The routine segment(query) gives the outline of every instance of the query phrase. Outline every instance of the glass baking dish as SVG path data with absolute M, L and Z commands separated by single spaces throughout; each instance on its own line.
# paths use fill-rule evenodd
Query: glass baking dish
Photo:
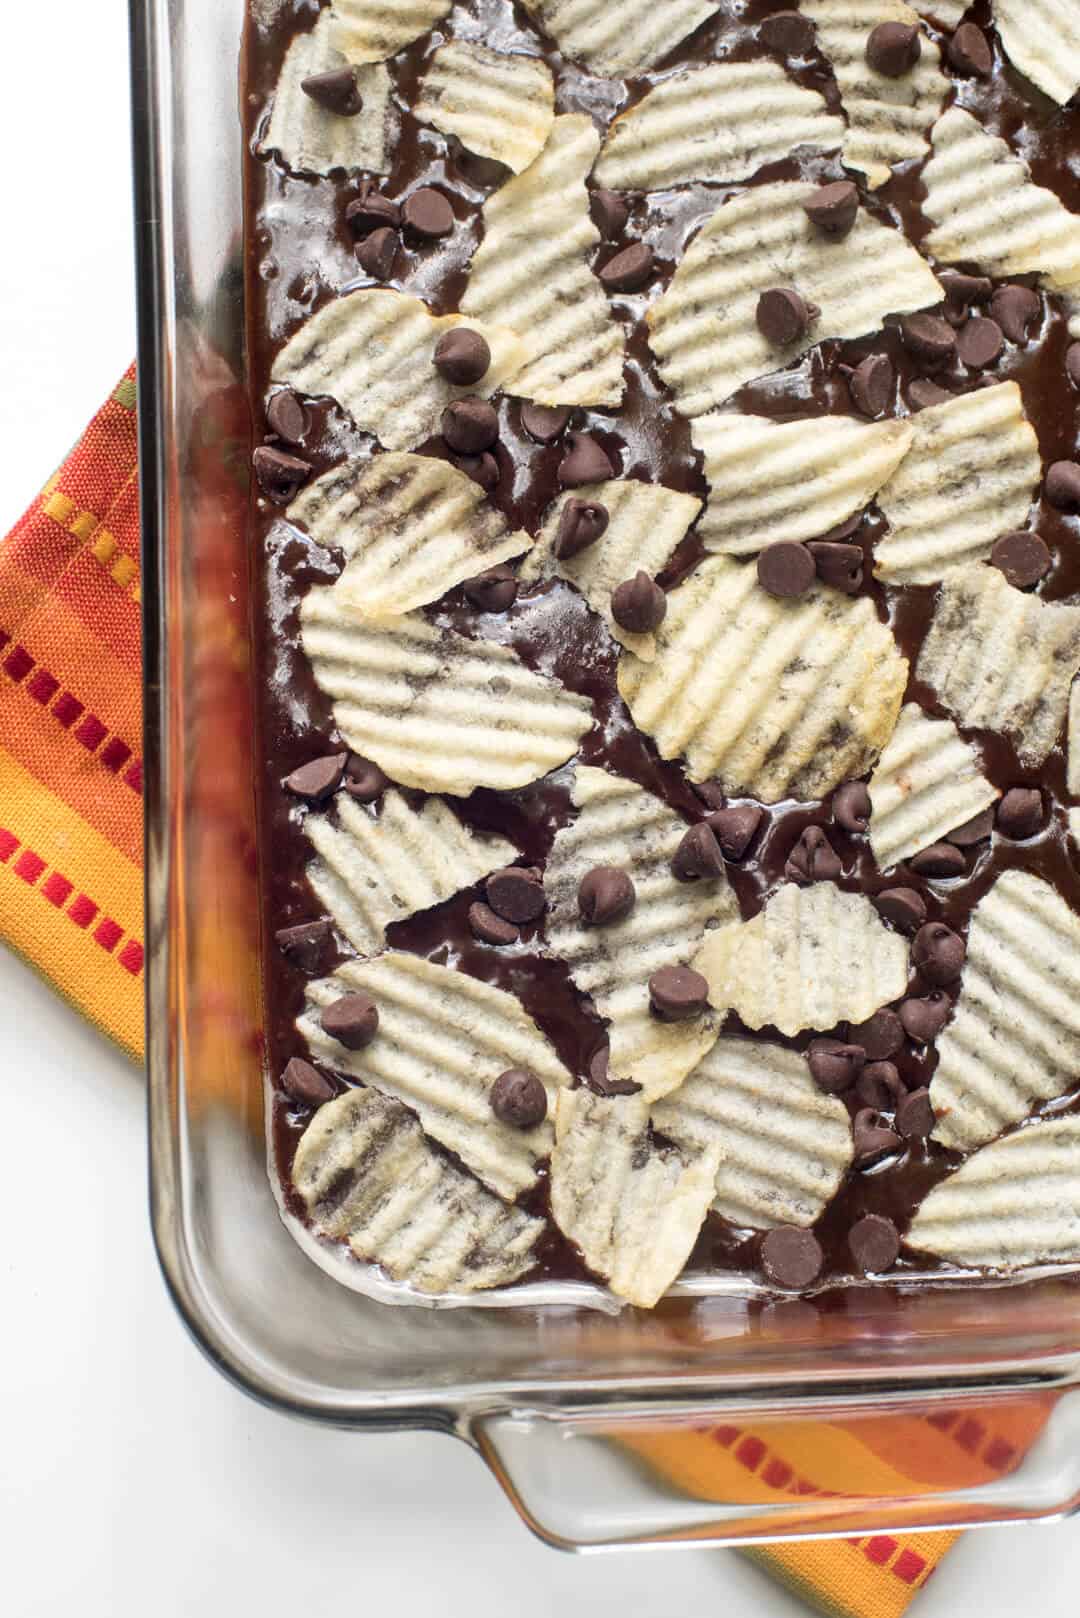
M 357 1428 L 426 1427 L 465 1439 L 488 1461 L 526 1521 L 552 1543 L 570 1547 L 734 1543 L 1054 1517 L 1080 1505 L 1080 1288 L 1058 1275 L 1017 1287 L 852 1289 L 812 1301 L 681 1295 L 651 1313 L 607 1315 L 566 1305 L 445 1311 L 388 1307 L 340 1286 L 308 1259 L 281 1225 L 266 1169 L 252 738 L 247 511 L 251 431 L 244 386 L 241 174 L 238 63 L 245 0 L 132 0 L 145 613 L 147 1002 L 152 1219 L 163 1269 L 181 1316 L 215 1364 L 253 1395 L 295 1414 Z M 701 1464 L 696 1440 L 754 1434 L 753 1456 L 799 1432 L 824 1451 L 833 1435 L 890 1432 L 902 1447 L 915 1419 L 925 1433 L 969 1435 L 1003 1422 L 1015 1436 L 990 1469 L 973 1464 L 974 1441 L 943 1444 L 929 1482 L 904 1486 L 853 1466 L 829 1492 L 810 1493 L 748 1464 L 740 1472 Z

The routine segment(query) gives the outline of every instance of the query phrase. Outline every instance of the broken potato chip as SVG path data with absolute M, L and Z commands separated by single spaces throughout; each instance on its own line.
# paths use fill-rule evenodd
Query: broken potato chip
M 370 0 L 332 0 L 329 16 L 335 45 L 351 63 L 359 64 L 384 61 L 427 32 L 452 9 L 453 0 Z
M 604 76 L 630 76 L 648 71 L 719 8 L 718 0 L 665 0 L 661 5 L 643 6 L 639 0 L 523 0 L 523 5 L 541 29 L 553 38 L 563 56 L 583 63 L 592 73 Z
M 1036 86 L 1060 105 L 1068 103 L 1080 87 L 1080 13 L 1075 0 L 993 0 L 992 14 L 1002 47 L 1014 66 Z
M 868 786 L 872 807 L 868 833 L 875 860 L 884 871 L 937 842 L 996 802 L 1000 792 L 982 775 L 979 759 L 973 747 L 962 739 L 951 720 L 930 718 L 917 703 L 908 703 L 902 710 L 895 730 L 882 753 Z
M 381 65 L 361 68 L 356 82 L 363 106 L 356 116 L 343 117 L 322 107 L 301 89 L 303 79 L 345 67 L 346 59 L 334 46 L 331 13 L 323 13 L 311 32 L 299 35 L 289 47 L 276 85 L 269 123 L 259 150 L 278 153 L 289 168 L 295 172 L 328 175 L 337 169 L 388 172 L 394 125 L 389 72 Z
M 416 118 L 457 139 L 470 151 L 505 164 L 517 174 L 526 169 L 544 147 L 554 120 L 554 87 L 550 68 L 540 58 L 499 52 L 471 41 L 453 40 L 434 51 L 413 111 Z

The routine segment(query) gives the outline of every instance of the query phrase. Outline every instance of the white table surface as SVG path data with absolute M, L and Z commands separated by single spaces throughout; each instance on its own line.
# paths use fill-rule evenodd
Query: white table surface
M 596 1618 L 633 1611 L 635 1618 L 801 1614 L 805 1610 L 734 1553 L 698 1552 L 570 1558 L 544 1548 L 521 1527 L 483 1467 L 462 1445 L 426 1435 L 358 1437 L 306 1427 L 258 1407 L 224 1382 L 187 1339 L 165 1295 L 152 1250 L 146 1211 L 142 1080 L 138 1073 L 0 946 L 0 1094 L 6 1095 L 0 1277 L 0 1607 L 13 1618 L 173 1618 L 238 1612 L 313 1618 L 349 1610 L 421 1614 L 435 1606 L 449 1618 Z M 120 0 L 55 0 L 51 7 L 5 7 L 5 47 L 0 56 L 0 145 L 7 156 L 0 275 L 0 533 L 16 518 L 124 369 L 134 348 L 129 202 L 126 7 Z M 920 1618 L 977 1610 L 985 1618 L 1017 1614 L 1075 1618 L 1080 1587 L 1080 1524 L 968 1535 L 915 1604 Z

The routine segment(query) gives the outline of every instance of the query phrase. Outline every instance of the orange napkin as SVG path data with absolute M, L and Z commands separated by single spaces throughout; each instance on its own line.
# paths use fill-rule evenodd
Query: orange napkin
M 0 548 L 0 935 L 54 984 L 69 1001 L 138 1059 L 143 1049 L 143 956 L 140 643 L 140 591 L 134 366 L 88 427 L 84 438 Z M 644 1462 L 698 1499 L 754 1498 L 775 1503 L 787 1497 L 903 1485 L 917 1494 L 934 1475 L 933 1445 L 960 1446 L 971 1457 L 972 1483 L 1009 1468 L 1019 1435 L 971 1417 L 942 1425 L 916 1416 L 851 1424 L 777 1424 L 768 1429 L 727 1427 L 648 1434 L 626 1440 Z M 956 1535 L 881 1535 L 862 1539 L 817 1541 L 752 1551 L 757 1562 L 824 1613 L 849 1618 L 898 1618 Z

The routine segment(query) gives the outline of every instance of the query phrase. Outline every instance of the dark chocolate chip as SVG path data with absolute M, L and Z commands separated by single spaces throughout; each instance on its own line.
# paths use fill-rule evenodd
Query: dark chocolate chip
M 558 469 L 558 481 L 562 487 L 578 487 L 607 480 L 615 476 L 615 470 L 607 454 L 601 446 L 591 435 L 581 432 L 572 432 L 569 436 L 569 447 Z
M 307 479 L 312 469 L 308 462 L 271 446 L 261 445 L 253 451 L 252 460 L 254 472 L 261 492 L 274 503 L 283 505 L 289 503 Z
M 638 290 L 650 280 L 654 272 L 654 253 L 650 244 L 640 242 L 634 242 L 622 249 L 598 271 L 598 278 L 608 291 L 626 292 Z
M 833 1038 L 820 1038 L 812 1041 L 806 1054 L 811 1075 L 820 1089 L 828 1094 L 838 1094 L 850 1089 L 863 1069 L 866 1057 L 864 1049 L 856 1044 L 849 1044 Z
M 654 632 L 664 620 L 667 610 L 666 594 L 644 570 L 639 570 L 633 577 L 620 583 L 611 594 L 611 611 L 616 624 L 628 632 L 638 634 Z
M 610 241 L 617 239 L 625 229 L 629 218 L 629 205 L 621 195 L 609 189 L 597 188 L 589 192 L 589 201 L 592 218 L 604 239 Z
M 915 968 L 927 982 L 937 985 L 948 985 L 960 976 L 966 955 L 966 948 L 961 937 L 941 922 L 928 922 L 919 928 L 912 942 L 911 959 Z
M 990 557 L 991 564 L 1002 571 L 1009 583 L 1019 589 L 1027 589 L 1039 582 L 1050 569 L 1052 558 L 1049 548 L 1038 534 L 1030 530 L 1021 530 L 1002 535 L 994 544 Z
M 982 29 L 972 22 L 965 22 L 959 26 L 949 40 L 946 49 L 947 62 L 958 72 L 985 79 L 991 75 L 993 63 L 990 45 Z
M 335 1093 L 333 1086 L 313 1065 L 300 1057 L 292 1057 L 287 1064 L 280 1078 L 281 1087 L 291 1099 L 309 1108 L 317 1108 L 333 1098 Z
M 1013 787 L 1007 790 L 998 803 L 996 816 L 998 829 L 1005 836 L 1014 840 L 1022 840 L 1032 837 L 1042 830 L 1044 822 L 1044 807 L 1041 792 L 1036 788 Z
M 597 866 L 588 871 L 580 881 L 577 894 L 579 914 L 586 925 L 601 926 L 610 925 L 626 918 L 634 908 L 636 894 L 633 882 L 625 870 L 612 866 Z
M 885 355 L 869 355 L 850 372 L 848 384 L 852 399 L 857 409 L 868 417 L 875 418 L 881 416 L 892 400 L 894 381 L 893 367 Z
M 786 56 L 804 57 L 813 47 L 815 34 L 814 25 L 810 18 L 793 9 L 775 13 L 763 19 L 759 27 L 760 38 L 767 48 Z
M 882 891 L 872 896 L 874 904 L 887 921 L 901 930 L 909 931 L 919 927 L 926 918 L 927 908 L 922 895 L 916 890 L 905 887 L 894 887 Z
M 851 181 L 837 181 L 820 186 L 802 205 L 811 223 L 824 234 L 835 239 L 841 239 L 849 234 L 855 222 L 859 204 L 857 187 Z
M 942 879 L 953 878 L 964 874 L 966 870 L 966 861 L 961 849 L 950 842 L 942 842 L 931 845 L 912 856 L 908 862 L 912 870 L 922 877 Z
M 398 250 L 398 238 L 396 233 L 389 225 L 376 229 L 362 239 L 356 248 L 358 261 L 365 273 L 375 280 L 384 282 L 392 276 Z
M 892 1057 L 903 1047 L 904 1037 L 903 1028 L 896 1011 L 888 1007 L 880 1009 L 862 1023 L 848 1026 L 848 1039 L 864 1047 L 869 1061 L 881 1061 Z
M 929 379 L 919 378 L 912 381 L 908 386 L 907 395 L 910 406 L 915 410 L 925 409 L 950 401 L 953 395 Z
M 901 1139 L 877 1109 L 866 1107 L 859 1110 L 855 1115 L 852 1126 L 854 1161 L 857 1167 L 868 1167 L 900 1149 Z
M 925 365 L 932 369 L 938 369 L 948 364 L 956 350 L 956 332 L 942 317 L 923 313 L 904 317 L 900 323 L 901 338 L 905 347 Z
M 536 1074 L 524 1068 L 510 1068 L 498 1076 L 490 1092 L 490 1102 L 493 1113 L 499 1121 L 514 1128 L 531 1129 L 539 1125 L 547 1115 L 548 1107 L 546 1089 Z
M 742 805 L 726 806 L 713 810 L 706 818 L 718 842 L 725 859 L 735 861 L 741 859 L 747 851 L 764 819 L 764 811 L 759 805 Z
M 862 524 L 865 515 L 865 511 L 858 511 L 834 526 L 821 535 L 817 540 L 807 542 L 809 547 L 821 544 L 829 544 L 845 540 L 855 533 Z
M 880 1111 L 892 1111 L 906 1091 L 898 1070 L 893 1062 L 885 1060 L 868 1063 L 859 1075 L 855 1087 L 856 1098 L 865 1106 Z
M 790 880 L 800 883 L 806 883 L 824 879 L 834 879 L 842 875 L 842 864 L 821 826 L 812 825 L 806 827 L 786 860 L 784 875 Z
M 990 837 L 993 825 L 993 809 L 987 808 L 947 834 L 947 840 L 963 848 L 974 846 Z
M 1046 473 L 1044 487 L 1045 497 L 1050 504 L 1059 510 L 1073 512 L 1080 510 L 1080 465 L 1075 462 L 1062 460 L 1051 463 Z
M 425 240 L 437 239 L 448 235 L 454 228 L 454 214 L 446 195 L 433 187 L 426 186 L 420 188 L 407 197 L 402 206 L 402 217 L 405 224 L 415 235 Z
M 303 93 L 323 109 L 339 116 L 354 117 L 362 110 L 363 103 L 358 86 L 356 66 L 349 65 L 303 78 L 300 86 Z
M 517 599 L 518 581 L 512 570 L 504 564 L 498 564 L 485 572 L 464 582 L 464 594 L 471 605 L 484 612 L 506 612 Z
M 1080 389 L 1080 341 L 1071 343 L 1066 351 L 1065 360 L 1066 372 L 1070 381 L 1075 388 Z
M 708 984 L 705 978 L 691 968 L 684 966 L 665 966 L 654 972 L 649 979 L 648 985 L 652 1007 L 661 1018 L 667 1021 L 683 1021 L 699 1016 L 704 1012 L 708 1002 Z
M 463 455 L 454 457 L 452 464 L 478 485 L 488 491 L 495 488 L 499 480 L 499 467 L 495 456 L 489 451 L 485 451 L 478 455 Z
M 720 846 L 712 828 L 706 820 L 688 828 L 681 839 L 672 859 L 671 870 L 678 881 L 687 882 L 700 879 L 715 880 L 724 874 L 724 861 Z
M 993 289 L 989 277 L 972 275 L 953 270 L 939 271 L 938 279 L 946 291 L 946 303 L 954 309 L 966 313 L 971 305 L 985 303 L 991 298 Z
M 855 1270 L 863 1274 L 875 1274 L 887 1272 L 898 1259 L 900 1248 L 900 1238 L 896 1227 L 890 1219 L 880 1215 L 868 1214 L 856 1221 L 848 1232 L 848 1244 Z
M 324 947 L 330 935 L 331 925 L 329 918 L 320 919 L 279 929 L 275 934 L 275 941 L 290 963 L 305 971 L 315 971 L 320 965 Z
M 921 39 L 917 26 L 898 22 L 883 22 L 874 27 L 868 36 L 865 49 L 866 60 L 873 70 L 888 78 L 898 78 L 911 71 L 921 56 Z
M 588 1085 L 594 1092 L 603 1096 L 615 1096 L 635 1094 L 642 1090 L 642 1085 L 632 1079 L 622 1078 L 614 1078 L 609 1075 L 610 1052 L 609 1047 L 605 1046 L 594 1052 L 588 1063 Z
M 909 1092 L 898 1104 L 895 1116 L 897 1132 L 905 1139 L 926 1138 L 934 1127 L 935 1119 L 928 1088 L 923 1087 Z
M 864 556 L 861 547 L 832 541 L 819 540 L 806 542 L 806 548 L 812 555 L 817 575 L 821 582 L 846 594 L 852 595 L 858 593 L 863 583 Z
M 1020 344 L 1026 341 L 1030 327 L 1038 319 L 1041 312 L 1041 301 L 1037 293 L 1031 289 L 1020 285 L 1011 284 L 999 287 L 994 291 L 991 302 L 991 313 L 1009 341 Z
M 816 306 L 808 303 L 792 288 L 770 288 L 760 294 L 756 308 L 756 325 L 766 340 L 775 347 L 789 346 L 803 336 L 819 312 Z
M 571 416 L 571 409 L 563 407 L 551 407 L 523 401 L 520 411 L 521 424 L 527 434 L 537 442 L 547 444 L 555 441 L 565 429 Z
M 796 597 L 805 593 L 813 583 L 816 575 L 815 559 L 805 544 L 794 541 L 779 541 L 768 546 L 760 552 L 757 563 L 757 578 L 762 587 L 776 597 Z
M 691 783 L 694 792 L 709 810 L 719 810 L 725 807 L 726 801 L 725 790 L 720 782 L 707 780 L 699 783 Z
M 468 924 L 473 935 L 480 941 L 498 946 L 507 945 L 517 942 L 519 938 L 519 933 L 516 927 L 499 916 L 487 905 L 479 900 L 470 905 L 467 915 Z
M 537 874 L 521 867 L 508 867 L 493 873 L 486 879 L 485 890 L 488 903 L 498 915 L 518 926 L 530 923 L 538 919 L 546 907 L 546 898 L 541 877 Z
M 571 559 L 599 540 L 605 532 L 609 523 L 609 512 L 602 503 L 571 496 L 565 503 L 562 509 L 553 547 L 555 558 L 563 561 Z
M 363 804 L 375 803 L 389 787 L 389 779 L 377 764 L 354 753 L 349 753 L 345 768 L 343 786 L 348 795 Z
M 980 369 L 994 364 L 1004 349 L 1004 338 L 1000 325 L 991 318 L 974 316 L 958 329 L 956 340 L 957 350 L 960 361 L 970 368 Z
M 441 419 L 442 436 L 452 450 L 463 456 L 476 456 L 489 449 L 498 437 L 498 419 L 496 411 L 489 401 L 478 397 L 466 397 L 452 401 L 444 410 Z
M 441 376 L 454 385 L 471 385 L 477 382 L 486 374 L 491 364 L 491 351 L 486 339 L 478 332 L 466 327 L 456 327 L 442 334 L 435 346 L 433 358 L 434 366 Z
M 822 1249 L 817 1239 L 810 1230 L 795 1226 L 779 1226 L 768 1231 L 762 1240 L 760 1254 L 762 1269 L 767 1279 L 775 1286 L 794 1291 L 801 1290 L 811 1285 L 820 1274 L 824 1261 Z
M 376 1035 L 379 1023 L 379 1013 L 375 1001 L 363 991 L 353 991 L 342 996 L 322 1009 L 320 1021 L 324 1032 L 350 1050 L 359 1050 L 369 1045 Z
M 951 1014 L 951 1002 L 945 994 L 939 990 L 922 997 L 905 999 L 899 1006 L 899 1016 L 909 1038 L 920 1044 L 929 1044 L 937 1037 L 948 1021 Z
M 344 775 L 348 754 L 342 752 L 314 759 L 292 771 L 282 782 L 286 790 L 310 803 L 321 803 L 337 790 Z
M 309 418 L 307 410 L 301 401 L 291 389 L 284 389 L 273 394 L 268 402 L 266 411 L 267 421 L 273 432 L 286 443 L 293 445 L 301 444 L 309 428 Z
M 850 832 L 866 832 L 872 811 L 872 805 L 868 789 L 864 783 L 857 781 L 850 781 L 841 784 L 833 793 L 831 805 L 834 820 L 844 829 Z
M 400 226 L 401 214 L 399 205 L 371 188 L 370 183 L 365 183 L 360 196 L 348 204 L 345 211 L 346 222 L 357 237 L 365 235 L 379 228 L 388 227 L 395 230 Z

